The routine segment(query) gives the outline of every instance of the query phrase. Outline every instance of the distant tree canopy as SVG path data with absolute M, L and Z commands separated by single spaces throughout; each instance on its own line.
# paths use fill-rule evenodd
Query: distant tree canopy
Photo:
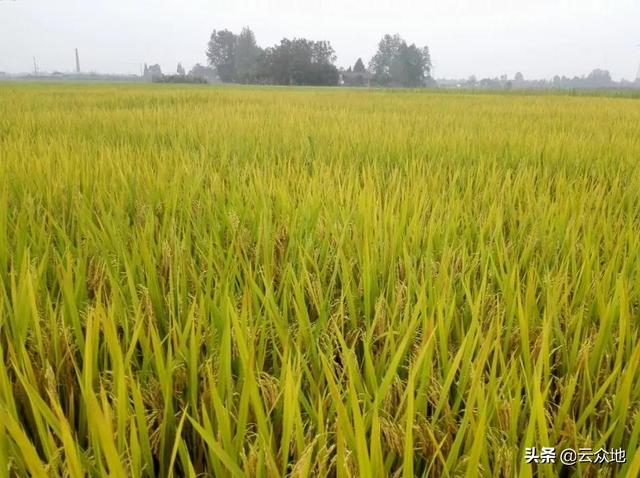
M 163 75 L 160 65 L 156 64 L 148 66 L 145 63 L 144 68 L 144 70 L 143 75 L 145 79 L 152 80 L 159 78 L 161 78 Z
M 474 75 L 467 80 L 458 82 L 457 87 L 477 88 L 493 90 L 504 89 L 509 89 L 513 87 L 531 89 L 597 89 L 621 87 L 630 87 L 632 83 L 623 81 L 617 83 L 613 80 L 609 71 L 601 69 L 596 69 L 587 75 L 581 76 L 570 77 L 555 75 L 550 81 L 545 79 L 531 80 L 526 79 L 521 72 L 515 74 L 513 81 L 508 80 L 506 74 L 500 77 L 490 78 L 484 78 L 478 81 Z
M 419 48 L 414 44 L 409 45 L 398 34 L 392 35 L 387 34 L 379 42 L 377 52 L 371 60 L 369 67 L 373 75 L 374 82 L 383 86 L 393 86 L 416 87 L 423 86 L 429 81 L 432 65 L 428 47 Z
M 192 76 L 188 75 L 183 75 L 178 74 L 174 75 L 164 75 L 159 77 L 155 77 L 151 80 L 155 83 L 162 83 L 201 84 L 206 84 L 207 82 L 206 78 Z
M 196 63 L 189 72 L 188 76 L 196 78 L 202 78 L 209 82 L 214 82 L 219 80 L 217 73 L 215 69 L 210 67 L 204 66 L 198 63 Z
M 589 86 L 598 87 L 605 87 L 610 86 L 612 82 L 612 78 L 610 73 L 608 70 L 598 69 L 594 69 L 587 77 L 587 82 Z
M 366 69 L 364 64 L 362 60 L 362 58 L 358 58 L 353 68 L 353 72 L 358 73 L 362 73 L 366 72 Z
M 236 36 L 230 30 L 214 31 L 211 36 L 206 54 L 210 65 L 214 65 L 222 82 L 231 82 L 235 80 L 236 66 Z
M 371 74 L 367 70 L 361 58 L 358 58 L 353 67 L 350 66 L 348 69 L 343 71 L 341 75 L 342 84 L 346 86 L 366 86 L 370 85 L 371 81 Z
M 235 48 L 235 56 L 234 61 L 235 65 L 234 74 L 234 81 L 241 83 L 254 83 L 258 81 L 261 63 L 264 53 L 262 49 L 257 45 L 254 34 L 250 29 L 245 27 L 240 34 L 236 37 Z
M 264 65 L 267 77 L 271 83 L 285 85 L 337 85 L 339 77 L 338 71 L 334 64 L 336 57 L 335 52 L 330 43 L 325 41 L 313 41 L 305 39 L 295 39 L 291 40 L 284 38 L 279 44 L 265 51 Z
M 432 65 L 428 47 L 418 47 L 414 44 L 409 44 L 398 35 L 384 35 L 378 46 L 378 50 L 367 68 L 362 58 L 358 58 L 352 69 L 339 71 L 335 65 L 336 53 L 329 41 L 315 41 L 303 38 L 283 38 L 278 44 L 264 49 L 257 45 L 255 34 L 246 26 L 239 35 L 227 30 L 214 30 L 211 35 L 206 53 L 209 65 L 215 68 L 221 81 L 225 82 L 291 85 L 368 85 L 372 83 L 384 86 L 420 87 L 430 85 L 433 81 L 430 76 Z
M 244 28 L 238 36 L 229 30 L 213 31 L 208 45 L 207 56 L 210 65 L 215 67 L 222 82 L 279 84 L 286 85 L 334 85 L 338 83 L 339 75 L 334 63 L 336 59 L 335 51 L 328 41 L 314 41 L 302 38 L 284 39 L 278 44 L 264 50 L 258 46 L 253 32 L 248 28 Z
M 159 65 L 150 65 L 144 64 L 144 69 L 143 76 L 147 81 L 151 81 L 155 83 L 187 83 L 204 84 L 210 82 L 214 82 L 218 80 L 215 69 L 196 64 L 187 74 L 181 63 L 177 64 L 176 74 L 170 75 L 164 75 Z

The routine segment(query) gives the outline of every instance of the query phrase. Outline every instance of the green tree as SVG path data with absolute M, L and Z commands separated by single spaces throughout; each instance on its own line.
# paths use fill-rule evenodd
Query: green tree
M 196 63 L 190 70 L 188 75 L 195 78 L 201 78 L 209 82 L 214 82 L 218 80 L 218 77 L 215 69 L 210 67 L 204 66 L 198 63 Z
M 227 29 L 219 31 L 214 30 L 210 38 L 206 55 L 211 66 L 215 66 L 219 77 L 224 82 L 232 82 L 235 78 L 236 56 L 236 35 Z
M 271 83 L 287 85 L 334 85 L 338 83 L 339 75 L 338 71 L 334 64 L 336 58 L 335 51 L 329 42 L 323 41 L 313 41 L 305 39 L 295 39 L 291 40 L 284 38 L 280 44 L 266 50 L 265 55 L 265 61 L 266 75 Z
M 238 36 L 228 30 L 214 31 L 208 44 L 207 57 L 210 65 L 215 66 L 220 80 L 224 82 L 292 84 L 307 85 L 333 85 L 338 83 L 339 73 L 335 65 L 336 53 L 329 41 L 314 41 L 302 38 L 284 39 L 279 44 L 265 50 L 261 49 L 257 44 L 254 33 L 246 26 Z
M 148 66 L 145 63 L 144 68 L 144 76 L 146 80 L 157 80 L 163 77 L 163 74 L 160 65 L 156 64 Z
M 186 74 L 185 70 L 181 63 L 178 63 L 177 68 L 177 74 L 180 76 L 185 76 Z
M 353 72 L 358 73 L 364 73 L 367 71 L 366 70 L 365 66 L 362 60 L 362 58 L 358 58 L 354 65 L 353 70 Z
M 397 60 L 401 47 L 405 43 L 398 34 L 392 35 L 386 34 L 380 41 L 378 45 L 378 50 L 370 62 L 370 69 L 374 76 L 374 81 L 378 84 L 385 86 L 392 82 L 392 73 L 393 63 Z
M 612 82 L 612 78 L 610 72 L 607 70 L 599 69 L 595 69 L 587 76 L 586 81 L 586 87 L 607 87 L 611 86 Z
M 432 64 L 428 47 L 419 48 L 414 44 L 408 45 L 398 34 L 392 35 L 386 34 L 379 43 L 377 51 L 370 63 L 370 69 L 373 73 L 375 83 L 385 86 L 395 86 L 414 87 L 423 86 L 430 77 Z
M 241 83 L 252 83 L 256 81 L 258 75 L 260 58 L 263 54 L 262 49 L 257 45 L 254 33 L 246 26 L 236 38 L 235 53 L 235 81 Z

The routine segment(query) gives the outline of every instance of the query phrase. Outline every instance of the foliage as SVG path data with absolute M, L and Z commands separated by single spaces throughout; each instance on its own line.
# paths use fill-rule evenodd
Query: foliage
M 329 42 L 303 39 L 283 39 L 279 45 L 263 50 L 257 45 L 253 32 L 248 28 L 244 28 L 239 36 L 227 31 L 213 33 L 209 45 L 208 57 L 211 65 L 215 66 L 222 81 L 240 83 L 262 83 L 286 85 L 336 85 L 338 81 L 338 71 L 334 64 L 336 57 L 334 49 Z
M 284 85 L 334 85 L 338 83 L 338 70 L 333 64 L 336 58 L 335 53 L 329 42 L 321 41 L 313 41 L 305 39 L 296 39 L 290 40 L 285 38 L 276 46 L 266 50 L 265 66 L 267 70 L 267 74 L 272 83 Z
M 164 75 L 160 77 L 154 77 L 152 82 L 159 83 L 172 83 L 195 84 L 207 84 L 207 79 L 200 76 L 184 75 L 176 74 L 178 75 Z
M 206 54 L 210 64 L 216 67 L 218 75 L 223 82 L 230 82 L 235 79 L 236 71 L 236 36 L 230 31 L 225 29 L 220 31 L 214 30 L 210 38 Z
M 367 70 L 366 69 L 362 60 L 362 58 L 358 58 L 353 68 L 353 72 L 358 73 L 363 73 Z
M 594 86 L 604 87 L 611 86 L 612 82 L 611 73 L 607 70 L 595 69 L 588 75 L 587 80 L 589 82 Z
M 248 28 L 244 28 L 236 40 L 235 59 L 235 76 L 234 80 L 239 83 L 256 83 L 258 79 L 260 64 L 262 57 L 264 54 L 261 48 L 257 46 L 254 33 Z
M 408 45 L 398 34 L 392 35 L 386 34 L 378 44 L 378 50 L 370 62 L 370 69 L 374 75 L 374 81 L 378 84 L 384 86 L 392 86 L 415 87 L 423 86 L 431 71 L 431 61 L 428 46 L 421 49 L 414 44 Z
M 9 476 L 137 476 L 560 476 L 564 474 L 638 476 L 640 425 L 640 275 L 640 167 L 640 110 L 636 99 L 550 95 L 441 94 L 418 92 L 326 89 L 166 88 L 156 85 L 8 84 L 0 87 L 0 467 Z M 524 446 L 548 447 L 627 447 L 628 465 L 525 466 Z
M 617 82 L 613 80 L 609 71 L 599 69 L 595 69 L 589 74 L 585 76 L 569 78 L 565 76 L 554 76 L 552 80 L 527 80 L 521 72 L 515 74 L 513 81 L 509 80 L 506 74 L 493 78 L 484 78 L 478 81 L 476 77 L 472 76 L 468 79 L 457 83 L 460 87 L 479 88 L 491 90 L 504 89 L 508 89 L 512 86 L 522 89 L 532 90 L 553 89 L 578 89 L 585 90 L 606 89 L 612 92 L 616 90 L 633 90 L 633 83 L 623 80 Z
M 160 65 L 156 64 L 149 66 L 146 64 L 144 65 L 143 76 L 144 78 L 150 80 L 154 80 L 162 77 L 163 75 Z
M 196 63 L 191 69 L 188 74 L 189 76 L 203 78 L 209 82 L 213 82 L 219 79 L 217 74 L 214 68 L 212 68 Z

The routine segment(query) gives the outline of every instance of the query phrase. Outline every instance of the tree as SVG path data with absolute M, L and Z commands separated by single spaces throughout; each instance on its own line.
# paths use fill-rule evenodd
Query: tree
M 286 85 L 334 85 L 338 83 L 339 75 L 337 68 L 333 64 L 336 58 L 335 51 L 329 42 L 323 41 L 314 41 L 296 38 L 292 40 L 286 39 L 281 40 L 280 44 L 266 50 L 264 63 L 265 75 L 271 83 Z
M 189 72 L 188 76 L 195 78 L 201 78 L 209 82 L 213 82 L 218 81 L 218 76 L 217 78 L 216 70 L 210 67 L 204 66 L 198 63 L 196 63 Z
M 265 50 L 265 61 L 263 64 L 263 75 L 267 78 L 269 83 L 287 85 L 292 83 L 291 77 L 291 41 L 285 38 L 279 44 Z
M 180 64 L 182 63 L 178 63 L 177 68 L 177 74 L 180 76 L 185 76 L 186 73 L 184 67 Z
M 394 61 L 397 61 L 402 46 L 404 42 L 398 34 L 392 35 L 386 34 L 380 41 L 378 45 L 378 50 L 370 62 L 370 69 L 374 76 L 374 81 L 381 85 L 387 85 L 391 83 L 392 79 L 392 69 Z
M 163 74 L 160 65 L 156 64 L 148 66 L 145 63 L 144 68 L 144 75 L 143 73 L 144 79 L 153 81 L 162 78 Z
M 214 30 L 211 36 L 206 54 L 210 65 L 215 67 L 222 82 L 232 82 L 235 78 L 236 54 L 236 36 L 230 31 L 225 29 L 221 31 Z
M 310 41 L 304 40 L 307 41 L 311 49 L 311 62 L 317 64 L 332 64 L 336 61 L 337 57 L 335 51 L 330 42 L 326 41 Z
M 398 86 L 414 87 L 423 86 L 430 76 L 432 64 L 428 47 L 419 48 L 414 44 L 408 45 L 398 34 L 392 35 L 386 34 L 379 43 L 377 51 L 370 63 L 370 69 L 374 76 L 374 81 L 379 84 L 385 86 L 393 85 Z
M 354 65 L 352 69 L 351 65 L 347 70 L 343 72 L 342 78 L 344 86 L 364 86 L 369 84 L 370 76 L 361 58 L 358 58 Z
M 292 84 L 309 85 L 332 85 L 338 83 L 339 73 L 334 64 L 336 59 L 335 51 L 329 41 L 314 41 L 302 38 L 284 39 L 279 44 L 264 50 L 257 45 L 254 33 L 246 26 L 238 36 L 228 30 L 214 31 L 208 43 L 207 56 L 209 64 L 215 67 L 221 82 Z
M 161 77 L 153 79 L 153 82 L 160 83 L 175 83 L 198 84 L 203 84 L 208 82 L 205 78 L 192 76 L 188 75 L 181 75 L 177 74 L 175 75 L 164 75 Z
M 516 83 L 523 83 L 524 81 L 524 77 L 522 73 L 521 72 L 517 72 L 515 75 L 514 80 Z
M 612 81 L 611 75 L 609 71 L 600 69 L 595 69 L 590 73 L 586 79 L 587 87 L 606 87 L 611 85 Z
M 424 81 L 428 76 L 431 67 L 430 60 L 424 55 L 424 51 L 419 49 L 415 44 L 408 46 L 404 44 L 400 46 L 399 55 L 393 60 L 392 77 L 393 83 L 406 87 L 419 87 L 424 85 Z
M 256 42 L 254 33 L 246 26 L 236 39 L 235 54 L 235 70 L 234 81 L 242 83 L 251 83 L 255 82 L 258 75 L 259 61 L 264 52 L 258 46 Z
M 366 71 L 365 65 L 364 64 L 361 58 L 358 58 L 354 65 L 353 70 L 353 72 L 358 73 L 365 73 Z

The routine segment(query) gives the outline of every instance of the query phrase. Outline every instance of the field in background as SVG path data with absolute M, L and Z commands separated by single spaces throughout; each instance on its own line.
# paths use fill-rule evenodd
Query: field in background
M 640 102 L 630 98 L 448 94 L 418 92 L 315 89 L 0 84 L 0 415 L 0 469 L 21 476 L 244 476 L 507 476 L 557 476 L 561 465 L 525 465 L 524 447 L 626 448 L 628 465 L 579 465 L 572 469 L 580 475 L 638 473 L 640 428 Z

